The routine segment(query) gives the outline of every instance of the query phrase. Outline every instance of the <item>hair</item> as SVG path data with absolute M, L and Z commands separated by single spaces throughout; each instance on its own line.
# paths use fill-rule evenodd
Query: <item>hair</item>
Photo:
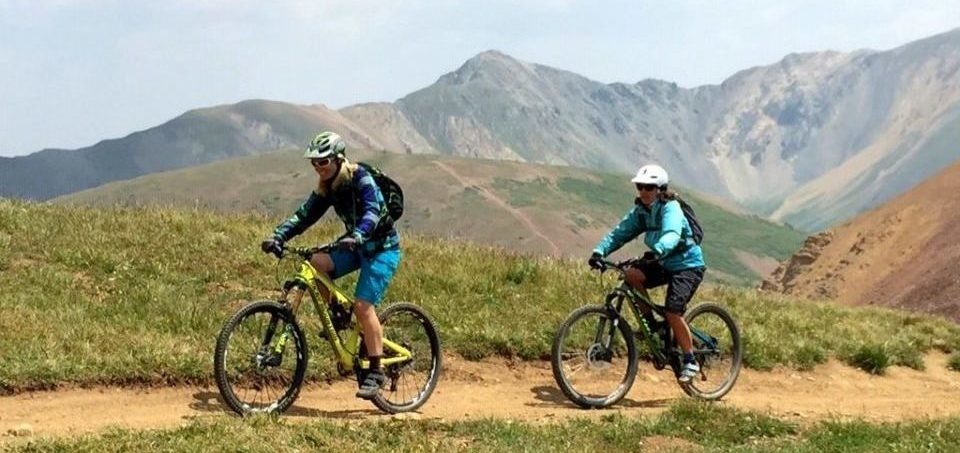
M 345 158 L 338 161 L 338 167 L 336 174 L 329 180 L 327 181 L 319 180 L 317 188 L 315 192 L 319 195 L 327 196 L 329 192 L 336 191 L 340 187 L 352 180 L 353 174 L 357 168 L 357 164 L 353 163 Z
M 658 196 L 660 200 L 665 202 L 674 200 L 678 198 L 678 194 L 676 192 L 669 190 L 668 185 L 663 185 L 660 189 Z

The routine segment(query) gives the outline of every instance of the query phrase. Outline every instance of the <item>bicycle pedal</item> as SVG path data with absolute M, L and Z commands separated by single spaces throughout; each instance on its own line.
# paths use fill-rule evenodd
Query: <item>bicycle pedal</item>
M 274 353 L 272 353 L 264 359 L 263 363 L 265 366 L 269 366 L 274 367 L 279 366 L 282 362 L 282 355 Z

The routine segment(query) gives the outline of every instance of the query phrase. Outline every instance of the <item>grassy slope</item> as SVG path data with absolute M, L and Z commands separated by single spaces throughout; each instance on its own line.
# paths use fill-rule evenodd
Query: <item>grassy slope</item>
M 530 219 L 537 229 L 560 247 L 567 256 L 584 256 L 632 205 L 634 194 L 626 176 L 594 172 L 570 167 L 555 167 L 502 161 L 448 158 L 436 156 L 362 152 L 350 154 L 377 164 L 404 186 L 407 207 L 402 224 L 407 231 L 425 234 L 466 238 L 482 244 L 496 245 L 525 252 L 543 253 L 552 251 L 552 247 L 532 232 L 523 221 L 479 193 L 478 189 L 487 190 Z M 223 211 L 258 211 L 286 217 L 315 184 L 315 175 L 294 152 L 280 152 L 261 156 L 229 160 L 179 171 L 152 175 L 66 196 L 63 200 L 77 203 L 103 205 L 150 203 L 193 207 L 197 205 Z M 749 283 L 766 276 L 757 274 L 736 257 L 735 250 L 778 260 L 786 259 L 803 241 L 803 233 L 747 215 L 735 214 L 694 195 L 689 195 L 708 234 L 705 245 L 708 264 L 714 272 L 708 275 L 733 283 Z M 624 251 L 637 254 L 641 249 L 635 244 Z M 434 163 L 439 162 L 457 174 L 453 175 Z M 465 186 L 456 176 L 468 181 Z
M 710 267 L 740 278 L 750 276 L 752 272 L 734 255 L 737 249 L 757 255 L 774 257 L 779 260 L 781 256 L 788 256 L 797 250 L 803 239 L 802 234 L 794 230 L 770 223 L 756 216 L 733 213 L 694 194 L 685 194 L 684 198 L 693 206 L 705 230 L 704 253 L 708 258 Z M 587 207 L 605 214 L 622 215 L 629 207 L 635 193 L 630 185 L 624 183 L 625 177 L 618 174 L 593 174 L 590 178 L 566 176 L 558 180 L 557 186 L 567 204 L 563 207 L 574 213 Z
M 258 251 L 257 244 L 273 223 L 253 215 L 219 215 L 206 212 L 159 209 L 106 210 L 0 200 L 0 309 L 4 314 L 0 319 L 0 387 L 8 391 L 51 386 L 64 382 L 93 383 L 144 382 L 209 382 L 212 345 L 223 320 L 247 299 L 275 295 L 274 261 Z M 404 239 L 404 260 L 388 296 L 389 300 L 407 300 L 423 305 L 439 324 L 447 350 L 473 359 L 497 354 L 529 359 L 546 358 L 555 327 L 576 306 L 600 301 L 602 284 L 579 263 L 525 257 L 451 241 Z M 746 343 L 746 365 L 757 369 L 782 364 L 804 368 L 833 356 L 851 359 L 866 350 L 896 363 L 920 367 L 920 352 L 933 347 L 948 351 L 960 349 L 960 327 L 943 320 L 876 309 L 855 309 L 825 304 L 800 304 L 790 299 L 717 285 L 701 290 L 695 301 L 716 300 L 728 306 L 740 320 Z M 328 348 L 313 335 L 310 344 L 318 349 L 312 373 L 333 373 L 325 363 Z M 334 236 L 334 225 L 316 227 L 299 243 L 313 244 Z M 312 317 L 306 322 L 308 330 L 316 333 Z
M 533 424 L 494 420 L 448 423 L 432 421 L 391 421 L 348 424 L 319 420 L 302 423 L 290 423 L 284 419 L 258 418 L 249 419 L 223 418 L 195 421 L 184 427 L 157 431 L 139 431 L 117 430 L 104 434 L 57 440 L 44 439 L 16 445 L 12 451 L 69 451 L 73 452 L 132 451 L 240 451 L 263 452 L 287 451 L 639 451 L 651 448 L 655 451 L 779 451 L 802 452 L 842 451 L 956 451 L 960 446 L 960 418 L 893 424 L 872 424 L 860 421 L 827 421 L 805 427 L 757 413 L 682 400 L 656 418 L 628 419 L 614 414 L 597 421 L 574 420 L 557 423 Z

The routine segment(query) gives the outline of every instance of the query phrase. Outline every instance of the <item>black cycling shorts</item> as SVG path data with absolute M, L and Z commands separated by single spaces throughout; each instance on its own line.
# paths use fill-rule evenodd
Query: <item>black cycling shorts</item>
M 642 261 L 632 266 L 642 271 L 646 278 L 645 287 L 652 288 L 668 285 L 665 304 L 667 311 L 681 315 L 685 313 L 686 307 L 701 283 L 705 272 L 705 267 L 700 267 L 671 272 L 665 269 L 658 261 Z

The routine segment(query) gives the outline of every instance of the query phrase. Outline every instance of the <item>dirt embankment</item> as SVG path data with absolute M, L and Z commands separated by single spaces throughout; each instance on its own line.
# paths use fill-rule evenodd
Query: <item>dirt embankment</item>
M 878 208 L 863 214 L 834 229 L 810 237 L 799 252 L 782 264 L 763 285 L 762 289 L 819 299 L 834 299 L 846 303 L 860 305 L 880 305 L 942 315 L 960 322 L 960 164 L 956 164 L 940 174 L 909 190 L 903 195 Z
M 926 356 L 926 372 L 894 367 L 884 376 L 873 376 L 833 361 L 806 372 L 779 369 L 771 372 L 744 370 L 734 389 L 720 404 L 768 412 L 803 423 L 830 417 L 859 417 L 880 421 L 960 415 L 960 373 L 946 370 L 946 355 L 936 353 Z M 441 384 L 420 414 L 406 414 L 398 417 L 457 420 L 492 417 L 544 423 L 571 417 L 597 417 L 615 412 L 630 416 L 655 415 L 684 395 L 667 371 L 657 372 L 644 363 L 631 392 L 624 401 L 608 410 L 585 411 L 568 402 L 556 387 L 548 363 L 493 360 L 478 363 L 448 358 Z M 27 436 L 66 435 L 100 430 L 112 425 L 138 429 L 178 426 L 194 418 L 230 416 L 214 388 L 169 387 L 145 389 L 115 388 L 78 389 L 29 393 L 0 398 L 0 443 Z M 317 385 L 306 389 L 285 416 L 292 420 L 320 418 L 343 420 L 371 420 L 387 418 L 368 403 L 355 398 L 355 381 L 342 381 L 329 385 Z

